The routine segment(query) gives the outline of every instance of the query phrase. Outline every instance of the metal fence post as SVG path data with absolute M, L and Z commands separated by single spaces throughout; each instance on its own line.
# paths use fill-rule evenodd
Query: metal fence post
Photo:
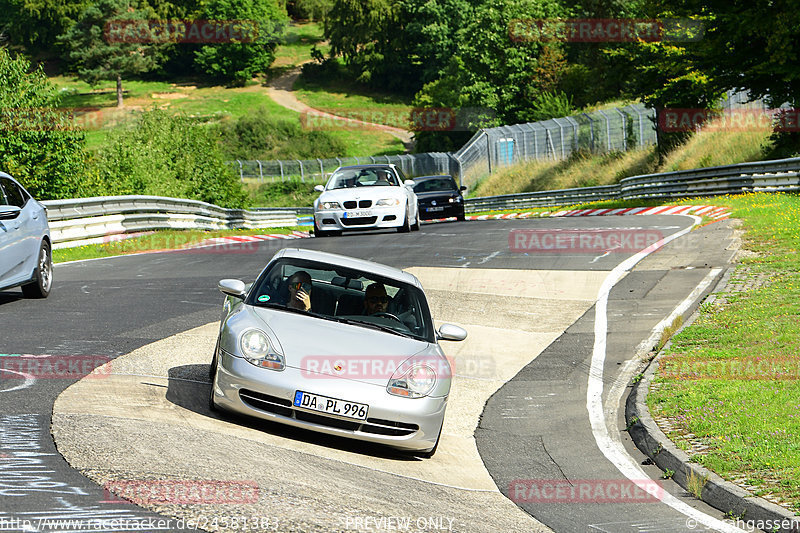
M 281 180 L 283 183 L 284 179 L 284 176 L 283 165 L 280 159 L 278 161 L 280 168 Z
M 239 165 L 240 171 L 240 181 L 243 181 L 243 166 L 241 161 L 240 160 L 236 160 Z
M 263 182 L 263 171 L 262 164 L 261 160 L 257 160 L 257 162 L 259 169 L 259 182 Z
M 324 174 L 325 176 L 322 160 L 318 158 L 317 160 L 319 164 L 320 167 L 321 181 L 324 181 Z
M 627 115 L 622 112 L 619 108 L 614 108 L 621 117 L 622 121 L 622 133 L 623 151 L 627 151 Z
M 588 113 L 583 113 L 583 114 L 587 119 L 589 121 L 590 131 L 590 151 L 594 153 L 595 148 L 594 139 L 594 132 L 593 121 L 591 117 Z
M 597 110 L 598 113 L 604 118 L 606 123 L 607 145 L 607 152 L 610 152 L 611 150 L 610 125 L 610 121 L 608 116 L 601 110 Z
M 301 160 L 297 160 L 299 164 L 300 168 L 301 176 L 301 182 L 304 183 L 304 171 L 303 164 Z

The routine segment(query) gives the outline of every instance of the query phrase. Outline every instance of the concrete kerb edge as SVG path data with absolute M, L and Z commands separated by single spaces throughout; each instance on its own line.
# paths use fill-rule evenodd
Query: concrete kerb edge
M 648 393 L 658 364 L 670 342 L 667 342 L 657 356 L 652 359 L 644 371 L 640 380 L 634 384 L 627 398 L 625 408 L 625 421 L 632 440 L 639 450 L 654 462 L 660 469 L 674 472 L 671 478 L 685 490 L 696 497 L 689 488 L 690 480 L 695 487 L 700 486 L 700 499 L 730 517 L 737 517 L 744 521 L 779 524 L 783 523 L 790 524 L 789 528 L 784 527 L 774 530 L 783 533 L 796 533 L 800 530 L 796 524 L 800 523 L 800 518 L 787 509 L 759 497 L 754 496 L 742 488 L 723 479 L 713 472 L 694 462 L 664 434 L 652 418 L 646 403 Z M 726 270 L 707 301 L 713 301 L 720 289 L 725 287 L 735 266 L 731 266 Z M 698 317 L 700 312 L 698 308 L 680 329 L 688 326 Z

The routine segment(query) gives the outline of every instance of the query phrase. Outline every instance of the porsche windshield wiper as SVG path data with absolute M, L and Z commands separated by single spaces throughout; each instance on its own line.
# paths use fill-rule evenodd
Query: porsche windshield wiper
M 371 322 L 364 321 L 339 317 L 330 317 L 339 322 L 366 327 L 408 338 L 419 340 L 417 336 L 399 331 L 388 326 L 385 326 Z

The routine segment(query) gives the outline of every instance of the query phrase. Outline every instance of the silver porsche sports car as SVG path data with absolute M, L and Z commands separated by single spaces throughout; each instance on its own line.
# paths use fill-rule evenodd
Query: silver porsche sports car
M 451 367 L 437 340 L 464 340 L 466 331 L 448 323 L 435 330 L 422 286 L 416 276 L 381 264 L 318 251 L 285 248 L 276 254 L 250 287 L 240 280 L 220 280 L 219 289 L 226 295 L 218 341 L 211 366 L 212 391 L 210 401 L 212 409 L 222 409 L 334 435 L 385 444 L 421 457 L 432 457 L 439 442 L 451 381 Z

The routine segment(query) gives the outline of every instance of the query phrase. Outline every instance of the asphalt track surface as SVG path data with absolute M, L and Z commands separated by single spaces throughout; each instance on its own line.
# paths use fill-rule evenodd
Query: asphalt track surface
M 425 225 L 420 233 L 396 234 L 391 232 L 347 235 L 339 238 L 271 241 L 231 248 L 140 255 L 56 265 L 54 291 L 46 301 L 24 300 L 18 291 L 0 292 L 0 351 L 4 354 L 30 354 L 49 357 L 86 356 L 101 362 L 219 319 L 221 297 L 214 287 L 220 278 L 238 278 L 251 282 L 275 250 L 289 246 L 306 247 L 370 259 L 401 268 L 463 268 L 498 269 L 498 283 L 503 283 L 503 270 L 589 271 L 608 272 L 635 253 L 631 251 L 599 254 L 575 253 L 515 253 L 509 250 L 508 233 L 515 229 L 652 229 L 667 235 L 688 228 L 693 220 L 682 216 L 636 216 L 563 219 L 505 220 Z M 590 309 L 489 400 L 475 434 L 481 457 L 500 491 L 518 500 L 509 490 L 515 480 L 567 480 L 575 486 L 583 480 L 625 480 L 599 449 L 587 417 L 586 390 L 594 336 L 595 307 Z M 69 466 L 58 452 L 50 434 L 50 418 L 55 400 L 75 379 L 37 379 L 32 383 L 4 374 L 0 384 L 0 530 L 35 531 L 43 518 L 112 518 L 153 519 L 151 530 L 158 530 L 160 515 L 131 505 L 112 501 L 104 490 Z M 690 232 L 642 261 L 610 291 L 608 302 L 608 343 L 603 380 L 610 389 L 624 364 L 655 325 L 672 311 L 715 267 L 726 268 L 731 257 L 728 223 L 718 223 Z M 603 503 L 580 497 L 573 501 L 519 501 L 518 506 L 554 531 L 682 531 L 702 529 L 686 527 L 686 517 L 662 503 Z M 671 481 L 661 481 L 662 489 L 718 519 L 721 515 L 688 498 Z M 629 454 L 640 462 L 645 458 L 624 441 Z M 658 479 L 659 470 L 644 466 L 652 479 Z M 621 419 L 611 422 L 624 429 Z

